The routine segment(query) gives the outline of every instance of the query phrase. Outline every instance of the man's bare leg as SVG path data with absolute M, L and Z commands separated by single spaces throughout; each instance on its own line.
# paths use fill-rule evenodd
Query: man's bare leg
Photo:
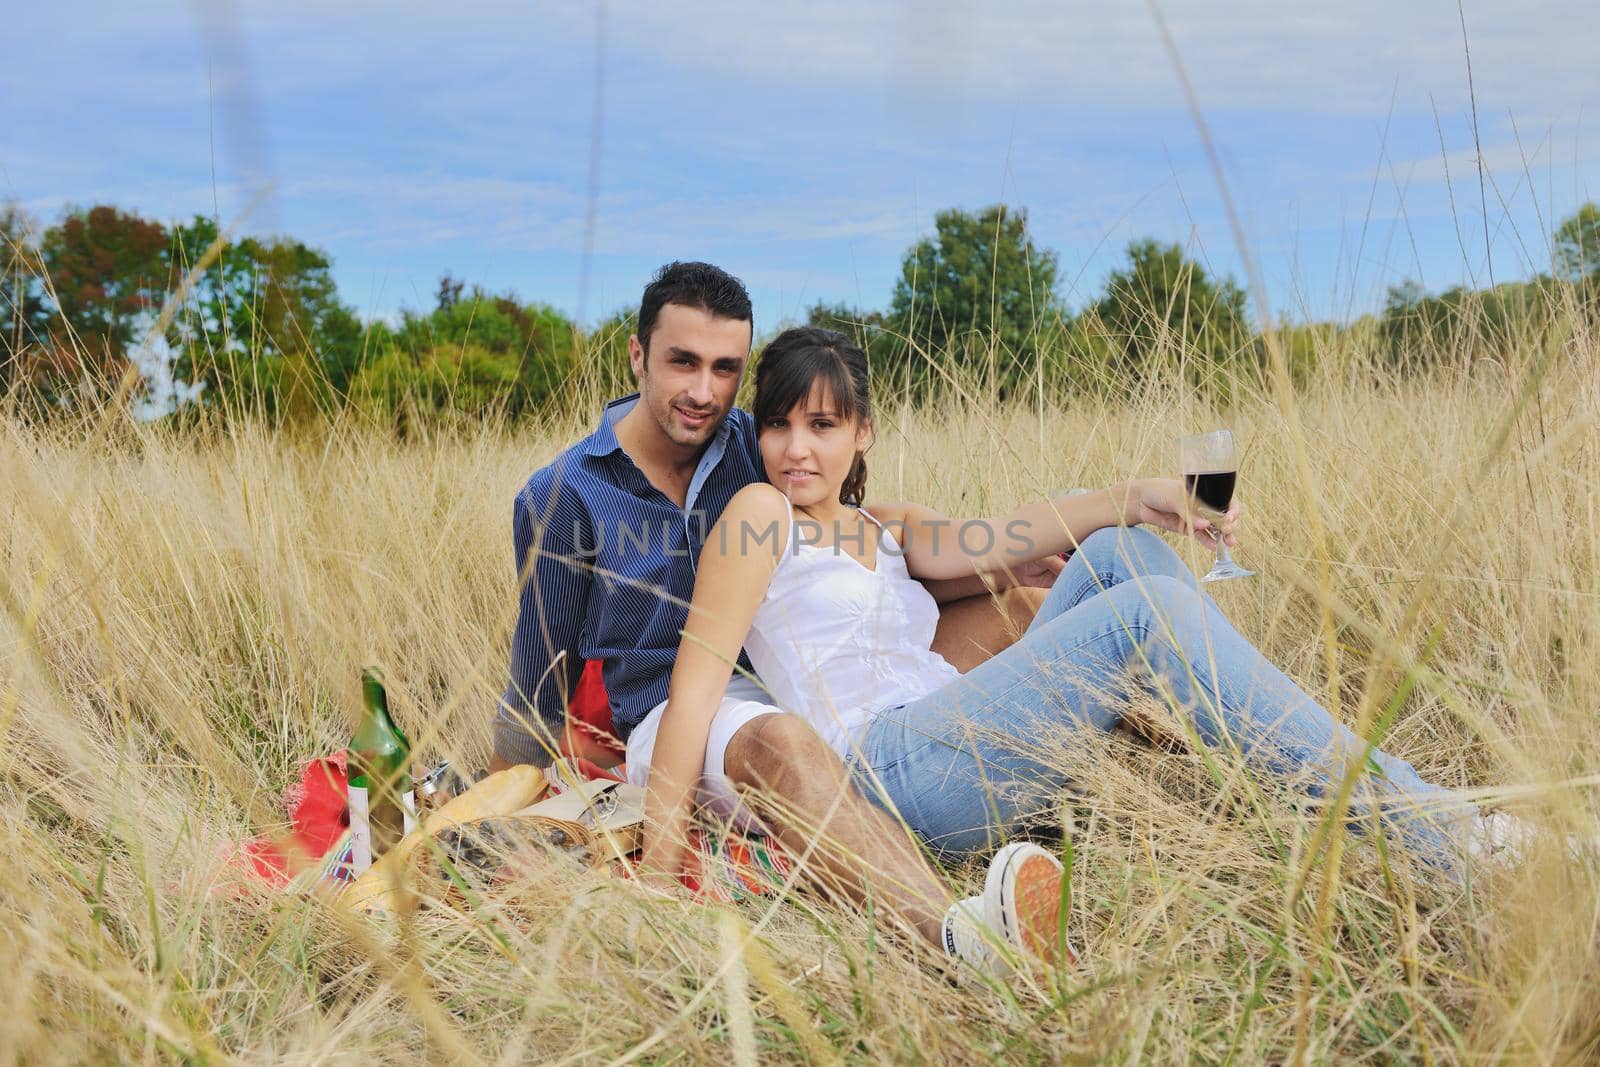
M 940 618 L 931 648 L 964 674 L 1010 646 L 1026 631 L 1048 593 L 1048 589 L 1018 586 L 994 595 L 984 593 L 950 602 L 940 606 Z
M 824 887 L 852 903 L 861 903 L 870 893 L 932 944 L 942 944 L 942 923 L 955 897 L 922 856 L 903 826 L 853 788 L 841 759 L 805 720 L 793 714 L 771 714 L 751 721 L 735 734 L 724 753 L 724 773 L 750 799 L 790 857 L 808 853 Z

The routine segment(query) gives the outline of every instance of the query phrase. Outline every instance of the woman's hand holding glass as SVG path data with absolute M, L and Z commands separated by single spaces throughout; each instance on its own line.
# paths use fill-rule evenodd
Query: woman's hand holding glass
M 1190 536 L 1214 552 L 1220 544 L 1230 547 L 1235 544 L 1234 528 L 1245 508 L 1236 500 L 1231 501 L 1226 511 L 1209 517 L 1196 508 L 1195 501 L 1182 480 L 1171 478 L 1145 478 L 1125 482 L 1109 491 L 1125 525 L 1150 525 L 1173 533 Z
M 1213 513 L 1224 513 L 1230 508 L 1237 480 L 1238 451 L 1233 434 L 1228 430 L 1222 429 L 1180 437 L 1178 441 L 1179 460 L 1185 486 L 1195 504 L 1211 509 Z M 1224 539 L 1215 545 L 1216 557 L 1214 565 L 1201 581 L 1210 582 L 1253 576 L 1254 572 L 1240 566 L 1231 557 L 1228 540 Z

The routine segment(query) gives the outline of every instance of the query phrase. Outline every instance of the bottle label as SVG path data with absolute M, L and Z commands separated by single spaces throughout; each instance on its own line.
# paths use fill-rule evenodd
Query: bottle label
M 354 876 L 359 877 L 369 869 L 372 863 L 372 850 L 368 790 L 365 786 L 352 786 L 348 787 L 348 807 L 351 838 L 351 870 Z
M 418 826 L 418 812 L 415 790 L 408 789 L 400 794 L 401 805 L 403 814 L 403 832 L 408 835 Z

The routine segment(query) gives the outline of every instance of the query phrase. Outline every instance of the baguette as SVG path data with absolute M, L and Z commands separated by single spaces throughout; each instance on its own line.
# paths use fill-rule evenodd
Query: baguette
M 382 856 L 340 896 L 352 907 L 365 912 L 397 912 L 412 905 L 414 896 L 403 883 L 412 856 L 431 836 L 448 827 L 491 817 L 508 815 L 530 804 L 542 794 L 548 782 L 541 769 L 530 765 L 517 765 L 490 775 L 428 816 L 423 823 Z

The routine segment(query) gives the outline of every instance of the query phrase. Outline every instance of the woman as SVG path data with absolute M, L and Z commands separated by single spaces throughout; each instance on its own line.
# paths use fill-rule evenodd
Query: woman
M 1408 763 L 1369 747 L 1332 718 L 1231 626 L 1170 547 L 1139 524 L 1230 543 L 1238 505 L 1214 522 L 1195 516 L 1181 481 L 1142 478 L 1100 492 L 1026 504 L 1002 518 L 957 521 L 914 502 L 862 506 L 872 426 L 866 359 L 860 349 L 839 333 L 810 327 L 787 330 L 766 347 L 758 366 L 754 410 L 767 483 L 750 485 L 733 498 L 707 543 L 666 707 L 652 729 L 646 868 L 672 876 L 680 868 L 682 836 L 712 717 L 742 645 L 778 706 L 805 716 L 851 767 L 859 790 L 891 808 L 938 852 L 959 857 L 984 849 L 1046 804 L 1065 784 L 1063 773 L 1031 753 L 1027 739 L 1046 729 L 1108 730 L 1120 721 L 1129 695 L 1141 688 L 1162 695 L 1183 712 L 1206 745 L 1235 744 L 1250 767 L 1322 794 L 1353 760 L 1375 768 L 1358 791 L 1391 834 L 1442 867 L 1456 862 L 1458 837 L 1475 810 L 1449 791 L 1423 782 Z M 938 611 L 918 580 L 967 578 L 1006 570 L 1073 548 L 1077 550 L 1018 643 L 962 676 L 929 649 Z M 1034 846 L 1011 846 L 998 857 L 1006 864 L 1054 865 Z M 979 903 L 977 921 L 995 927 L 1011 919 L 991 901 Z

